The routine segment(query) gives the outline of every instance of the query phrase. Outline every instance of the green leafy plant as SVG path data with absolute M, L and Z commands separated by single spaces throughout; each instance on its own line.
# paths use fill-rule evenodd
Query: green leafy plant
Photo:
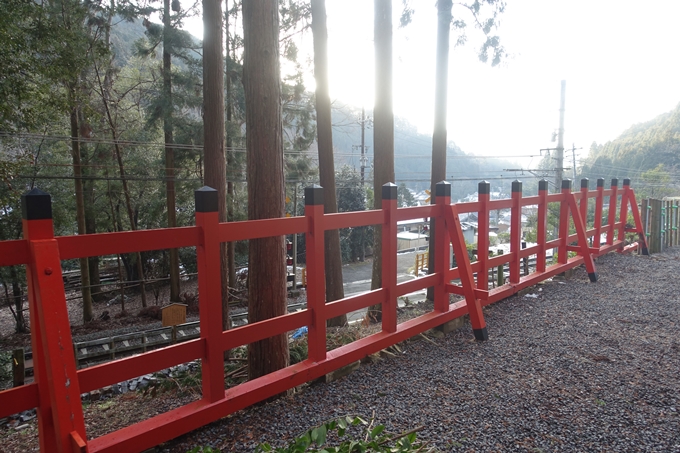
M 374 426 L 360 417 L 345 417 L 330 421 L 309 430 L 295 439 L 285 447 L 276 449 L 266 442 L 256 446 L 255 453 L 301 453 L 305 452 L 328 453 L 348 453 L 379 452 L 383 453 L 432 452 L 438 451 L 424 442 L 417 441 L 416 434 L 422 427 L 397 435 L 390 435 L 386 433 L 384 425 Z M 352 438 L 349 433 L 350 427 L 363 426 L 362 439 Z M 337 441 L 337 445 L 331 445 L 329 438 Z

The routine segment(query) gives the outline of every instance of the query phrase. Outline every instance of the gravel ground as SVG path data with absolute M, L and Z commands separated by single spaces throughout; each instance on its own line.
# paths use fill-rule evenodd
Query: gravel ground
M 158 452 L 183 453 L 197 445 L 217 447 L 224 452 L 250 452 L 263 440 L 278 446 L 323 421 L 346 415 L 360 415 L 385 425 L 393 434 L 423 426 L 418 438 L 429 441 L 444 451 L 487 452 L 525 451 L 530 452 L 680 452 L 680 304 L 677 295 L 680 284 L 675 276 L 680 263 L 680 248 L 650 257 L 610 254 L 598 259 L 599 282 L 592 284 L 582 268 L 567 282 L 552 281 L 533 289 L 535 297 L 513 297 L 485 309 L 490 341 L 475 343 L 469 325 L 445 336 L 411 340 L 400 345 L 403 354 L 377 361 L 334 383 L 307 386 L 294 395 L 237 413 L 158 447 Z M 131 422 L 123 413 L 155 405 L 155 412 L 180 403 L 163 397 L 155 401 L 133 396 L 117 403 L 104 414 L 88 413 L 88 435 L 107 433 L 105 417 L 126 418 L 115 424 L 126 425 Z M 0 435 L 0 452 L 29 451 L 34 444 L 35 429 L 33 424 L 23 431 L 5 430 Z
M 403 355 L 364 366 L 345 379 L 326 385 L 314 385 L 297 394 L 269 404 L 245 410 L 193 432 L 159 448 L 163 452 L 184 452 L 195 445 L 208 445 L 230 452 L 250 452 L 262 440 L 279 445 L 327 419 L 356 413 L 386 425 L 390 432 L 400 432 L 424 425 L 418 437 L 430 441 L 444 451 L 613 452 L 680 452 L 680 309 L 677 274 L 680 263 L 680 250 L 676 249 L 651 257 L 611 254 L 598 259 L 599 282 L 592 284 L 582 268 L 567 282 L 549 282 L 533 292 L 539 297 L 513 297 L 485 309 L 490 341 L 474 343 L 469 325 L 432 343 L 424 340 L 406 342 Z

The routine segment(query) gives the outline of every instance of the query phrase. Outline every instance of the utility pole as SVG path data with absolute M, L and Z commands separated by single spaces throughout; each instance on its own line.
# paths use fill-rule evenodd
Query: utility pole
M 360 158 L 360 169 L 361 185 L 363 186 L 365 182 L 365 168 L 367 167 L 368 159 L 366 155 L 367 148 L 365 145 L 365 126 L 366 124 L 365 109 L 366 108 L 362 107 L 362 115 L 360 123 L 361 125 L 361 145 L 352 145 L 353 149 L 360 148 L 361 157 Z
M 572 166 L 573 181 L 576 181 L 576 162 L 575 151 L 578 150 L 582 149 L 582 147 L 580 148 L 575 148 L 575 146 L 576 145 L 572 144 L 572 150 L 573 168 Z
M 562 80 L 561 85 L 560 119 L 558 134 L 558 141 L 556 151 L 556 161 L 555 184 L 557 192 L 561 191 L 563 175 L 564 147 L 563 141 L 564 137 L 564 126 L 565 102 L 566 80 Z

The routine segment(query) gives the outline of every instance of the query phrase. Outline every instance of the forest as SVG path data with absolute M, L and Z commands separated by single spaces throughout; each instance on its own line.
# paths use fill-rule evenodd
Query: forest
M 680 103 L 674 110 L 664 113 L 649 121 L 631 126 L 617 138 L 604 144 L 593 143 L 587 157 L 580 170 L 581 176 L 593 179 L 601 177 L 607 178 L 626 177 L 630 178 L 639 198 L 661 198 L 665 196 L 677 196 L 680 192 L 680 188 L 677 184 L 680 168 Z
M 194 224 L 194 190 L 206 185 L 217 190 L 220 222 L 301 215 L 304 209 L 303 189 L 315 183 L 325 188 L 325 212 L 365 210 L 381 207 L 381 186 L 388 182 L 397 182 L 402 205 L 414 203 L 409 190 L 432 189 L 441 179 L 452 182 L 453 200 L 475 192 L 478 181 L 515 164 L 465 154 L 446 133 L 446 111 L 449 41 L 465 46 L 469 35 L 481 36 L 478 57 L 495 66 L 506 56 L 496 29 L 506 3 L 490 0 L 459 4 L 444 0 L 417 13 L 438 15 L 439 23 L 436 46 L 434 130 L 426 134 L 392 112 L 392 0 L 375 0 L 375 82 L 375 104 L 371 109 L 331 102 L 328 89 L 325 0 L 205 1 L 202 8 L 182 0 L 145 1 L 55 0 L 42 1 L 0 0 L 0 241 L 22 238 L 20 196 L 36 187 L 52 196 L 55 236 L 184 226 Z M 673 189 L 680 148 L 680 105 L 674 111 L 629 129 L 620 137 L 603 145 L 594 144 L 579 174 L 584 178 L 632 176 L 634 186 L 647 196 L 663 196 Z M 271 305 L 281 312 L 286 309 L 286 239 L 280 237 L 221 244 L 223 325 L 226 330 L 230 290 L 236 286 L 237 269 L 248 268 L 248 306 L 252 322 L 279 314 L 262 309 Z M 98 292 L 101 267 L 113 265 L 146 307 L 146 285 L 152 281 L 168 281 L 171 301 L 180 301 L 180 276 L 196 272 L 196 252 L 192 248 L 63 261 L 63 270 L 80 273 L 83 323 L 93 321 L 92 304 L 108 297 Z M 328 231 L 325 238 L 326 300 L 342 299 L 341 263 L 363 258 L 367 247 L 380 257 L 380 230 Z M 17 333 L 30 328 L 24 318 L 25 276 L 21 267 L 0 268 L 1 301 L 14 312 Z M 286 366 L 288 354 L 281 353 L 281 362 L 258 368 L 257 358 L 270 348 L 284 348 L 285 339 L 272 339 L 270 344 L 252 346 L 253 377 Z M 187 19 L 203 14 L 204 40 L 197 39 L 183 28 Z M 301 57 L 296 38 L 305 33 L 314 37 L 313 61 Z M 409 2 L 398 2 L 402 28 L 407 26 L 415 11 Z M 373 261 L 373 288 L 380 287 L 380 258 Z M 305 87 L 303 74 L 313 72 L 316 88 Z M 299 258 L 304 261 L 304 240 L 300 238 Z M 502 181 L 497 184 L 507 194 L 509 181 Z M 343 318 L 328 322 L 343 325 Z M 263 280 L 275 274 L 277 281 Z

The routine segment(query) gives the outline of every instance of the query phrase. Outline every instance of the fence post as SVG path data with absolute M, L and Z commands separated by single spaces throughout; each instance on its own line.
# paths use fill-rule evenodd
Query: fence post
M 539 196 L 537 226 L 537 238 L 538 248 L 536 268 L 536 272 L 545 272 L 546 268 L 546 245 L 547 223 L 547 215 L 548 205 L 547 201 L 548 191 L 548 181 L 544 179 L 539 182 Z
M 579 209 L 586 233 L 588 230 L 587 226 L 588 224 L 587 218 L 588 206 L 588 200 L 589 178 L 581 178 L 581 199 L 579 205 Z
M 51 200 L 48 194 L 36 188 L 21 196 L 23 236 L 28 242 L 30 253 L 30 264 L 27 268 L 27 284 L 29 291 L 29 301 L 35 381 L 38 385 L 40 401 L 38 408 L 39 436 L 40 450 L 46 452 L 73 452 L 73 445 L 83 446 L 86 436 L 79 384 L 66 302 L 58 245 L 53 234 Z
M 307 288 L 307 309 L 312 312 L 312 323 L 308 328 L 308 358 L 313 361 L 323 361 L 326 357 L 326 319 L 324 314 L 325 310 L 325 267 L 324 230 L 324 206 L 323 187 L 316 185 L 304 188 L 305 208 L 305 216 L 307 220 L 307 229 L 305 237 L 306 250 Z
M 505 282 L 504 269 L 504 264 L 499 264 L 497 270 L 497 274 L 498 272 L 497 279 L 497 286 L 499 287 L 503 286 Z M 498 249 L 498 256 L 503 255 L 504 251 L 502 249 Z
M 520 259 L 519 259 L 521 235 L 521 209 L 522 187 L 522 182 L 518 180 L 512 181 L 512 200 L 511 215 L 510 238 L 510 252 L 511 256 L 509 264 L 509 277 L 510 283 L 518 283 L 520 279 Z
M 614 241 L 614 225 L 616 221 L 616 214 L 618 183 L 618 179 L 614 178 L 611 181 L 611 192 L 609 206 L 608 220 L 607 243 L 609 245 L 613 245 Z
M 222 332 L 222 299 L 220 245 L 219 237 L 218 198 L 217 190 L 210 187 L 205 186 L 194 191 L 195 199 L 195 219 L 196 225 L 202 232 L 202 242 L 196 247 L 197 255 L 200 328 L 200 335 L 205 343 L 205 353 L 201 361 L 202 377 L 202 393 L 204 401 L 212 403 L 224 398 L 224 350 L 220 347 Z
M 477 253 L 479 266 L 477 273 L 477 287 L 482 290 L 488 291 L 488 266 L 487 268 L 489 245 L 489 210 L 488 205 L 490 198 L 490 182 L 483 181 L 478 184 L 478 199 L 480 206 L 478 213 L 478 236 Z
M 635 196 L 634 191 L 630 187 L 630 180 L 624 180 L 624 187 L 626 191 L 626 197 L 631 206 L 631 210 L 635 224 L 634 231 L 638 233 L 638 242 L 639 246 L 638 248 L 641 254 L 645 255 L 649 255 L 649 254 L 645 232 Z
M 569 207 L 568 198 L 571 194 L 572 181 L 568 179 L 563 179 L 561 189 L 562 199 L 560 205 L 559 236 L 560 240 L 558 250 L 558 264 L 566 264 L 568 260 L 568 253 L 567 249 L 569 232 Z
M 650 205 L 651 209 L 650 216 L 651 216 L 650 223 L 650 249 L 651 253 L 660 253 L 661 223 L 661 204 L 660 200 L 650 199 Z
M 623 242 L 625 239 L 625 233 L 627 221 L 628 211 L 629 195 L 630 183 L 630 179 L 623 179 L 623 192 L 621 196 L 621 202 L 619 219 L 620 221 L 620 227 L 618 233 L 618 240 Z
M 604 190 L 604 178 L 598 178 L 597 183 L 597 195 L 595 207 L 594 221 L 595 235 L 593 239 L 593 245 L 595 248 L 599 248 L 601 243 L 602 215 L 603 210 Z
M 397 204 L 397 186 L 393 183 L 387 183 L 382 186 L 382 208 L 384 215 L 384 219 L 382 229 L 382 247 L 381 251 L 382 261 L 382 287 L 386 292 L 382 307 L 382 331 L 390 333 L 396 332 L 397 326 L 397 299 L 396 295 L 397 275 L 397 222 L 396 218 Z
M 445 181 L 441 181 L 435 185 L 435 202 L 438 207 L 435 223 L 435 227 L 434 244 L 430 244 L 431 247 L 436 247 L 437 251 L 434 256 L 434 270 L 438 277 L 437 282 L 434 286 L 434 310 L 438 312 L 445 312 L 449 310 L 449 296 L 445 286 L 450 280 L 448 277 L 451 264 L 450 251 L 451 238 L 445 220 L 445 210 L 450 209 L 451 184 Z

